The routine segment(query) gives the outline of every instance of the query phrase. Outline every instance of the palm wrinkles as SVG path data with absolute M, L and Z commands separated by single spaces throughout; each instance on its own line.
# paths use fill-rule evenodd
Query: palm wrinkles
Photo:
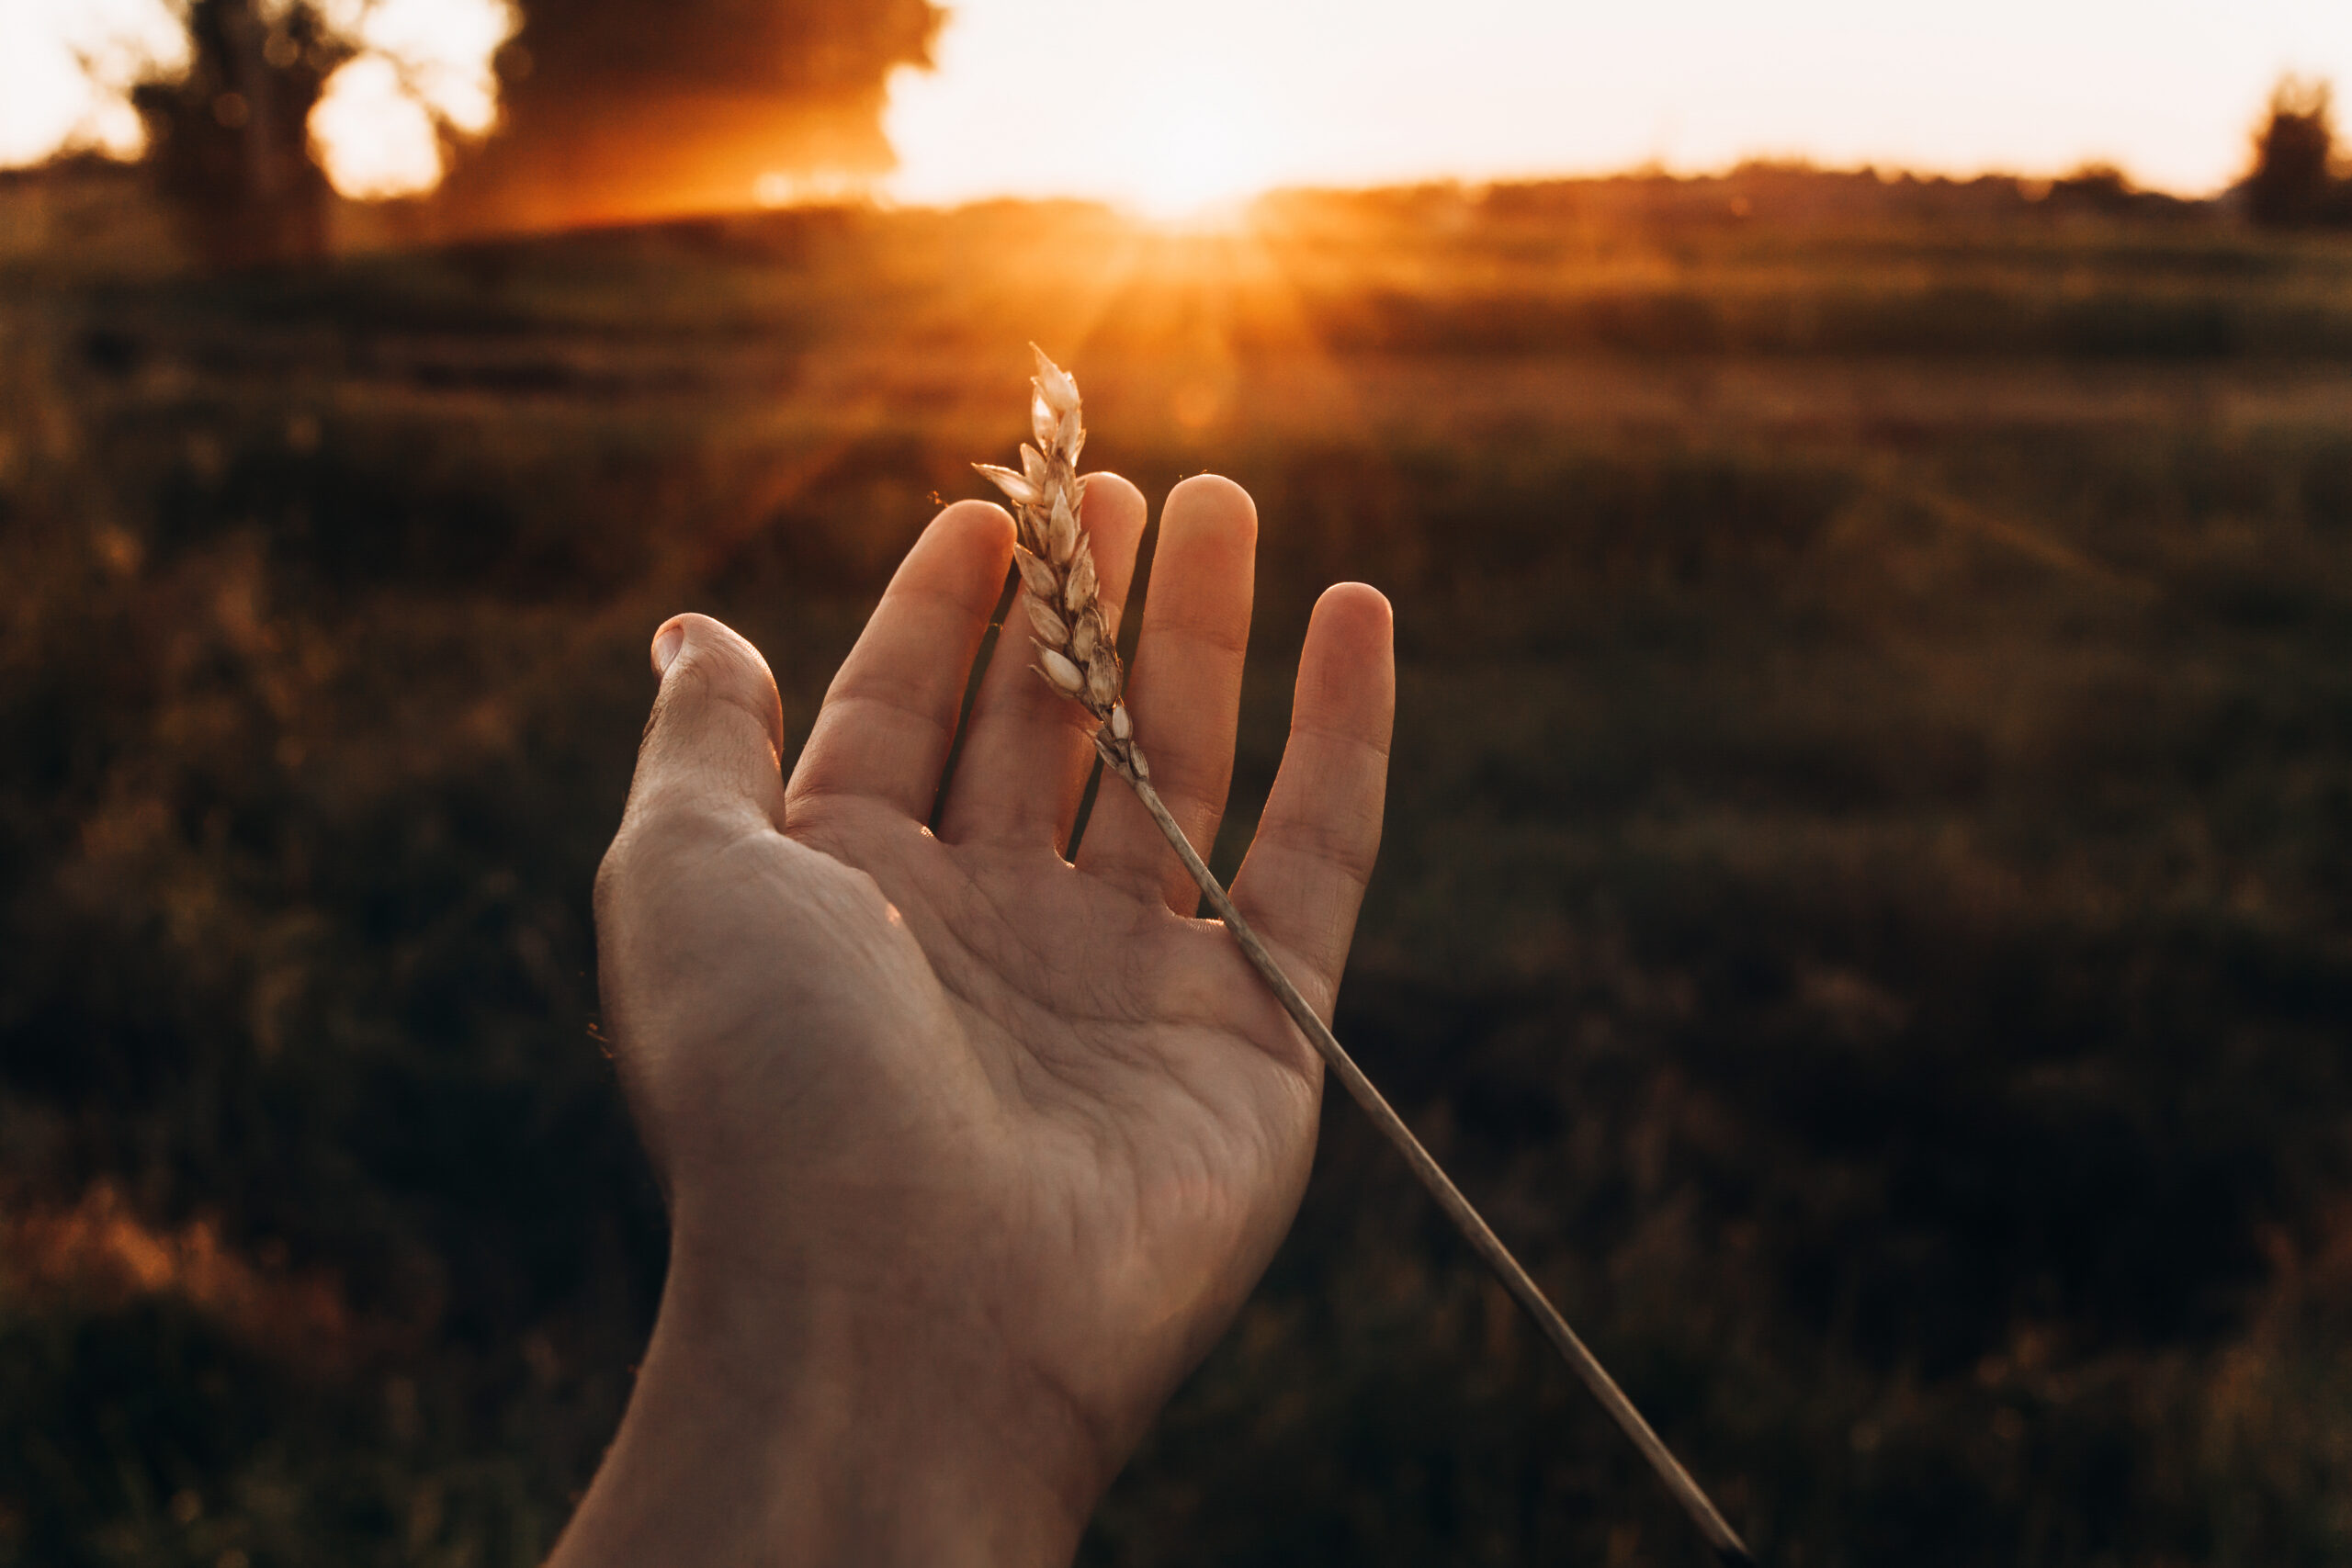
M 1211 1265 L 1241 1247 L 1270 1251 L 1303 1183 L 1314 1132 L 1318 1065 L 1221 929 L 1080 872 L 1051 850 L 948 845 L 910 822 L 862 804 L 842 803 L 791 831 L 800 843 L 871 877 L 876 894 L 860 901 L 867 930 L 851 947 L 875 955 L 874 972 L 846 966 L 830 976 L 847 1009 L 885 978 L 920 972 L 923 984 L 897 989 L 891 1007 L 903 1014 L 871 1043 L 902 1059 L 896 1068 L 932 1086 L 923 1100 L 970 1139 L 970 1151 L 1025 1190 L 997 1213 L 1037 1216 L 1053 1247 L 1126 1253 L 1129 1267 L 1150 1274 L 1152 1311 L 1180 1316 L 1214 1286 Z M 1044 1281 L 1070 1274 L 1048 1267 L 1028 1276 Z

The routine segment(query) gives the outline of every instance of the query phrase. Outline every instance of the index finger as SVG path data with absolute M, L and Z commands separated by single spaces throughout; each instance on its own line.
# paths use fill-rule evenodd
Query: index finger
M 994 504 L 967 501 L 949 505 L 926 528 L 893 577 L 866 626 L 831 685 L 786 792 L 788 818 L 811 800 L 829 795 L 862 795 L 880 800 L 917 821 L 928 818 L 952 742 L 969 671 L 1009 568 L 1013 530 L 1010 515 Z
M 1288 744 L 1251 846 L 1231 889 L 1236 905 L 1267 942 L 1299 961 L 1293 980 L 1328 1021 L 1376 854 L 1381 830 L 1395 699 L 1392 612 L 1385 597 L 1365 584 L 1347 582 L 1328 590 L 1317 604 L 1302 651 Z

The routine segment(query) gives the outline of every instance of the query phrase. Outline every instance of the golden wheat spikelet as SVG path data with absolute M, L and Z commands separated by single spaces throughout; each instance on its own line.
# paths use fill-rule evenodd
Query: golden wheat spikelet
M 1148 778 L 1124 702 L 1124 669 L 1115 649 L 1115 624 L 1102 599 L 1090 541 L 1078 524 L 1086 484 L 1076 470 L 1085 436 L 1081 400 L 1075 381 L 1033 344 L 1031 423 L 1035 444 L 1022 446 L 1022 469 L 976 463 L 975 468 L 997 485 L 1012 503 L 1020 532 L 1014 553 L 1039 673 L 1057 692 L 1081 704 L 1101 724 L 1096 744 L 1122 775 Z

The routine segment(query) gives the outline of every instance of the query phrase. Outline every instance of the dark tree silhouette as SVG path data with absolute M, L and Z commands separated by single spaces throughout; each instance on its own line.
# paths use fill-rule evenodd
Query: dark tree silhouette
M 928 0 L 692 0 L 658 6 L 642 0 L 524 0 L 525 26 L 499 60 L 504 107 L 500 131 L 461 160 L 439 202 L 447 223 L 460 230 L 530 228 L 745 205 L 761 173 L 828 170 L 855 176 L 884 172 L 895 161 L 880 127 L 888 75 L 895 67 L 924 64 L 944 13 Z
M 2326 84 L 2287 77 L 2273 91 L 2267 120 L 2256 136 L 2254 166 L 2244 185 L 2249 214 L 2258 224 L 2289 226 L 2343 220 L 2346 215 L 2346 192 L 2334 172 L 2335 146 L 2330 87 Z
M 451 232 L 535 228 L 745 205 L 762 173 L 830 171 L 857 178 L 888 170 L 894 159 L 880 127 L 888 75 L 899 65 L 924 65 L 943 12 L 921 0 L 522 0 L 523 28 L 497 60 L 503 105 L 500 127 L 482 145 L 457 148 L 455 176 L 435 203 L 434 225 Z M 134 95 L 150 135 L 152 172 L 196 251 L 215 264 L 302 258 L 323 250 L 332 191 L 310 153 L 307 121 L 328 75 L 353 52 L 307 0 L 192 0 L 187 11 L 193 64 L 183 78 L 144 85 Z
M 259 0 L 194 0 L 187 12 L 192 63 L 184 78 L 141 85 L 133 96 L 148 132 L 152 174 L 194 249 L 211 261 L 229 264 L 312 256 L 324 249 L 329 186 L 308 152 L 307 120 L 325 77 L 348 53 L 307 6 L 288 6 L 276 21 L 266 20 Z

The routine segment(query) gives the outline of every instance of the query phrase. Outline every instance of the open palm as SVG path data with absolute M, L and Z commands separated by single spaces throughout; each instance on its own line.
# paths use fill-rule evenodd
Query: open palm
M 836 1459 L 922 1456 L 927 1490 L 914 1502 L 868 1474 L 866 1512 L 897 1523 L 941 1506 L 962 1514 L 951 1553 L 935 1539 L 899 1554 L 957 1561 L 1065 1560 L 1077 1528 L 1163 1400 L 1227 1324 L 1295 1213 L 1312 1156 L 1319 1063 L 1220 926 L 1191 919 L 1196 891 L 1143 808 L 1107 779 L 1075 863 L 1064 855 L 1092 753 L 1090 719 L 1028 670 L 1025 642 L 1002 637 L 984 675 L 953 777 L 944 779 L 967 679 L 1009 567 L 1012 520 L 994 506 L 961 502 L 940 514 L 910 552 L 829 693 L 788 783 L 775 690 L 763 661 L 733 632 L 700 616 L 671 622 L 655 649 L 667 667 L 621 831 L 597 886 L 603 989 L 631 1103 L 671 1202 L 673 1272 L 646 1379 L 663 1357 L 708 1358 L 761 1392 L 762 1420 L 790 1429 L 788 1477 L 811 1462 L 809 1438 Z M 1289 750 L 1234 895 L 1307 995 L 1329 1012 L 1377 840 L 1393 696 L 1387 606 L 1371 589 L 1334 588 L 1318 605 L 1301 663 Z M 1226 480 L 1188 480 L 1169 498 L 1128 700 L 1163 797 L 1197 846 L 1214 839 L 1227 794 L 1251 593 L 1255 518 L 1247 496 Z M 1140 495 L 1111 477 L 1090 485 L 1084 525 L 1091 533 L 1107 605 L 1122 603 L 1145 518 Z M 768 1520 L 812 1546 L 824 1531 L 786 1505 Z M 841 1488 L 803 1500 L 820 1514 L 844 1506 Z

